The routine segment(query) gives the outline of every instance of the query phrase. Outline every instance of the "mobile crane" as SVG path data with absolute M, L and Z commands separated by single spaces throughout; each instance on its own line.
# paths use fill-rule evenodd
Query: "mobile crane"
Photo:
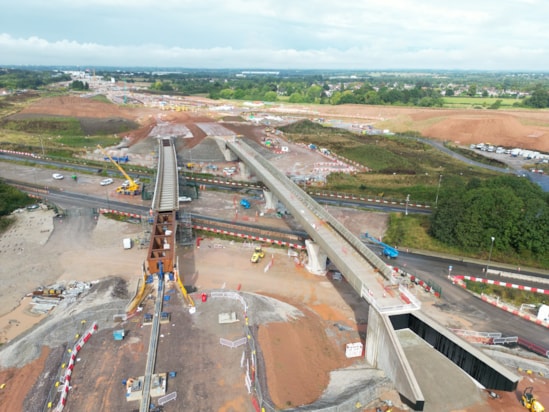
M 122 168 L 108 153 L 108 152 L 99 145 L 97 146 L 108 159 L 113 163 L 126 179 L 127 183 L 124 184 L 116 189 L 116 193 L 121 193 L 129 195 L 137 195 L 141 193 L 141 189 L 140 185 L 133 180 Z
M 397 249 L 386 244 L 375 238 L 371 236 L 367 233 L 363 234 L 363 238 L 377 244 L 382 246 L 383 248 L 383 255 L 387 257 L 387 258 L 391 258 L 393 259 L 398 257 L 399 253 Z

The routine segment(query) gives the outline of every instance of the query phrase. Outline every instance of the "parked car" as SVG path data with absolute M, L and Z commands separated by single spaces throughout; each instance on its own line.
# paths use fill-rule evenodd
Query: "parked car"
M 187 196 L 180 196 L 178 199 L 179 202 L 191 202 L 192 200 L 192 198 Z
M 58 173 L 55 173 L 52 175 L 53 179 L 57 180 L 61 180 L 65 178 L 64 177 L 63 175 Z
M 115 181 L 111 178 L 105 178 L 107 179 L 103 179 L 100 183 L 101 186 L 104 186 L 112 184 Z

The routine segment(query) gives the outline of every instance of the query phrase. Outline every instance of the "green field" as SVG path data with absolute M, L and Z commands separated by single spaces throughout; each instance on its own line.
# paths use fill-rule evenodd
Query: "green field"
M 511 108 L 517 109 L 514 105 L 521 102 L 521 100 L 513 98 L 470 97 L 444 97 L 443 99 L 445 108 L 458 108 L 462 109 L 481 108 L 489 108 L 493 105 L 499 100 L 500 102 L 500 109 Z
M 287 138 L 295 142 L 310 143 L 326 148 L 339 155 L 368 167 L 370 171 L 356 174 L 340 173 L 333 173 L 329 175 L 325 188 L 333 191 L 398 199 L 404 199 L 408 195 L 417 202 L 431 204 L 435 201 L 440 175 L 444 175 L 443 189 L 454 185 L 465 184 L 472 179 L 484 179 L 493 177 L 497 174 L 490 170 L 469 166 L 412 137 L 398 136 L 378 136 L 360 135 L 341 129 L 327 127 L 308 121 L 303 121 L 281 128 Z

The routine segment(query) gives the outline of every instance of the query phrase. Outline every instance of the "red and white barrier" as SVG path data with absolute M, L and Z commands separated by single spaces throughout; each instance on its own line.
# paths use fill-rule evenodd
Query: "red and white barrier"
M 193 224 L 192 226 L 194 229 L 207 231 L 220 234 L 228 235 L 240 238 L 249 239 L 261 242 L 267 243 L 276 244 L 280 246 L 285 246 L 294 248 L 299 249 L 305 249 L 305 246 L 289 242 L 277 240 L 261 237 L 230 231 L 199 225 Z
M 107 214 L 105 213 L 112 214 L 120 215 L 124 216 L 138 218 L 145 218 L 147 217 L 139 214 L 124 212 L 119 211 L 111 209 L 100 208 L 99 211 L 100 214 Z
M 480 283 L 491 284 L 507 288 L 522 290 L 535 293 L 545 294 L 549 294 L 549 289 L 544 289 L 522 285 L 515 284 L 496 280 L 489 279 L 463 275 L 450 276 L 452 281 L 457 280 L 467 280 Z
M 18 155 L 31 157 L 34 158 L 41 158 L 41 156 L 39 156 L 33 153 L 17 151 L 10 150 L 0 149 L 0 152 L 5 153 Z
M 84 337 L 79 339 L 75 344 L 72 350 L 70 360 L 65 372 L 63 385 L 60 398 L 58 403 L 55 409 L 56 412 L 61 412 L 66 404 L 67 398 L 70 389 L 70 382 L 72 373 L 75 363 L 77 354 L 81 349 L 84 344 L 88 341 L 91 336 L 98 328 L 97 322 L 94 322 L 87 332 Z
M 549 322 L 545 322 L 532 315 L 522 312 L 518 309 L 514 307 L 501 302 L 497 299 L 492 298 L 486 295 L 482 294 L 481 297 L 482 300 L 495 306 L 514 315 L 544 327 L 549 328 Z

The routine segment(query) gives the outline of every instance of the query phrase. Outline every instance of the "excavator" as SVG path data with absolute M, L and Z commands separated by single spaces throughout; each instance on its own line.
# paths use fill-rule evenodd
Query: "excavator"
M 126 179 L 126 181 L 123 185 L 118 187 L 116 190 L 117 193 L 121 193 L 129 195 L 137 195 L 141 193 L 141 189 L 140 185 L 129 176 L 122 168 L 109 154 L 102 146 L 98 145 L 97 146 L 102 152 L 118 169 Z
M 528 411 L 533 412 L 545 412 L 544 406 L 534 397 L 533 392 L 533 387 L 526 387 L 522 395 L 521 403 Z

